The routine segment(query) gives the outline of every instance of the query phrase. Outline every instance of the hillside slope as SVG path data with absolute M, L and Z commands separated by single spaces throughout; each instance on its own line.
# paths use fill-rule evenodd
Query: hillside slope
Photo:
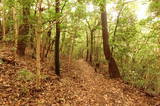
M 160 106 L 160 97 L 147 97 L 146 95 L 135 88 L 123 83 L 121 80 L 115 80 L 105 77 L 101 74 L 96 73 L 92 67 L 88 63 L 83 60 L 72 61 L 68 68 L 68 60 L 62 57 L 62 75 L 59 79 L 49 67 L 47 62 L 42 62 L 42 75 L 44 76 L 41 81 L 41 85 L 40 89 L 36 89 L 35 80 L 24 82 L 17 79 L 19 70 L 26 69 L 34 73 L 35 73 L 35 60 L 29 57 L 21 58 L 15 58 L 13 52 L 8 46 L 8 49 L 2 48 L 0 50 L 0 57 L 13 62 L 6 62 L 8 61 L 1 62 L 0 67 L 0 105 L 3 106 L 15 106 L 13 105 L 20 106 L 18 105 L 27 106 L 25 105 L 34 106 L 91 106 Z

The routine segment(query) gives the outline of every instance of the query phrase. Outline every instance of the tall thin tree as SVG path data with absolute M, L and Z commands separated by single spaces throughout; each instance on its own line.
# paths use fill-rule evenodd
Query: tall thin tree
M 13 14 L 14 26 L 14 35 L 15 33 L 14 38 L 15 48 L 17 48 L 17 44 L 18 32 L 18 26 L 17 13 L 15 6 L 14 4 L 13 10 Z M 16 54 L 16 53 L 15 52 L 15 54 Z
M 87 50 L 86 55 L 86 61 L 88 61 L 89 55 L 89 38 L 87 30 L 86 31 L 86 46 Z
M 103 0 L 103 3 L 101 5 L 101 20 L 102 30 L 103 44 L 104 54 L 106 59 L 109 63 L 109 73 L 111 78 L 118 78 L 120 77 L 120 73 L 117 65 L 115 60 L 112 55 L 110 48 L 109 41 L 109 37 L 108 26 L 107 19 L 106 4 L 106 0 Z
M 29 31 L 29 23 L 30 9 L 30 1 L 27 0 L 23 1 L 25 0 L 20 0 L 20 2 L 22 6 L 22 14 L 23 18 L 22 16 L 22 22 L 23 22 L 19 29 L 19 36 L 17 46 L 17 54 L 20 56 L 24 56 L 25 55 L 26 43 L 26 36 L 28 35 Z
M 60 26 L 60 22 L 59 18 L 60 12 L 60 0 L 55 0 L 56 8 L 55 6 L 56 16 L 56 31 L 55 46 L 55 71 L 56 75 L 60 76 L 60 64 L 59 55 L 59 51 L 60 37 L 60 31 L 61 33 Z
M 5 20 L 6 22 L 5 17 L 5 0 L 1 0 L 3 6 L 2 11 L 2 24 L 3 28 L 2 26 L 3 34 L 3 39 L 7 38 L 6 37 L 6 24 Z
M 36 34 L 36 61 L 37 75 L 37 87 L 39 87 L 40 83 L 40 76 L 41 66 L 40 59 L 41 61 L 40 55 L 40 51 L 41 39 L 41 35 L 42 31 L 41 28 L 42 30 L 41 25 L 42 27 L 41 22 L 41 10 L 42 0 L 38 0 L 38 5 L 37 18 L 37 22 L 35 34 Z

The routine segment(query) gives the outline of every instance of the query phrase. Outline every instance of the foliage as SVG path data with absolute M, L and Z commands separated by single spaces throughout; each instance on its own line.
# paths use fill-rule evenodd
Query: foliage
M 26 81 L 24 82 L 29 81 L 30 81 L 34 79 L 35 78 L 35 74 L 34 74 L 31 72 L 25 69 L 20 69 L 22 70 L 18 70 L 20 71 L 16 74 L 18 75 L 17 79 L 22 81 Z
M 3 8 L 5 11 L 6 23 L 6 32 L 7 36 L 4 40 L 8 42 L 12 42 L 15 40 L 14 36 L 14 29 L 13 27 L 15 23 L 13 19 L 12 12 L 12 7 L 16 7 L 17 12 L 16 16 L 18 20 L 19 27 L 24 24 L 23 21 L 23 15 L 22 8 L 29 8 L 30 13 L 28 17 L 29 19 L 27 24 L 30 26 L 29 32 L 26 36 L 22 36 L 17 39 L 24 41 L 29 48 L 31 46 L 32 51 L 35 52 L 36 42 L 35 32 L 36 27 L 40 27 L 43 31 L 37 33 L 41 33 L 41 42 L 42 40 L 41 49 L 41 57 L 48 49 L 51 55 L 54 50 L 52 42 L 56 33 L 55 26 L 57 18 L 60 22 L 61 34 L 61 42 L 60 44 L 61 56 L 65 56 L 68 58 L 71 54 L 71 58 L 77 59 L 82 58 L 86 58 L 87 52 L 91 53 L 91 32 L 94 28 L 93 41 L 93 59 L 94 63 L 98 63 L 105 64 L 107 63 L 104 58 L 102 42 L 101 34 L 100 10 L 101 6 L 107 4 L 107 13 L 109 33 L 109 42 L 111 46 L 112 54 L 115 58 L 120 70 L 122 78 L 126 81 L 136 86 L 144 89 L 150 92 L 160 93 L 160 83 L 158 79 L 160 67 L 159 68 L 160 52 L 159 48 L 160 46 L 160 18 L 159 20 L 160 12 L 160 0 L 150 0 L 149 14 L 148 18 L 141 20 L 138 19 L 136 12 L 136 7 L 138 2 L 126 2 L 126 0 L 61 0 L 61 12 L 57 14 L 55 11 L 55 0 L 44 0 L 42 4 L 41 17 L 41 21 L 42 25 L 37 26 L 37 10 L 38 12 L 37 5 L 38 5 L 37 0 L 5 0 L 5 6 L 0 6 L 0 11 L 1 13 Z M 34 80 L 33 79 L 37 76 L 29 71 L 25 69 L 21 69 L 17 74 L 18 76 L 18 80 L 21 80 L 25 82 Z M 4 64 L 1 61 L 0 59 L 0 64 Z M 49 30 L 52 35 L 49 35 Z M 86 40 L 88 35 L 88 41 Z M 148 2 L 147 0 L 143 1 Z M 2 17 L 0 14 L 0 18 Z M 2 27 L 1 23 L 0 27 Z
M 151 0 L 150 9 L 150 11 L 155 13 L 155 15 L 160 16 L 160 1 L 158 0 Z

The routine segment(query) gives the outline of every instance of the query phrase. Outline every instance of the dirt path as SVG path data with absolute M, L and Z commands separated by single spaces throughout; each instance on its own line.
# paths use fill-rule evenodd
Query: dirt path
M 124 84 L 119 81 L 104 78 L 104 76 L 95 72 L 93 68 L 84 61 L 82 60 L 78 60 L 76 63 L 76 67 L 79 67 L 79 70 L 77 70 L 77 73 L 80 79 L 82 80 L 80 84 L 84 85 L 85 89 L 87 90 L 89 94 L 92 94 L 92 99 L 90 103 L 91 105 L 93 101 L 93 105 L 95 106 L 132 106 L 156 106 L 156 105 L 158 106 L 158 104 L 149 102 L 147 98 L 144 96 L 146 95 L 129 86 Z

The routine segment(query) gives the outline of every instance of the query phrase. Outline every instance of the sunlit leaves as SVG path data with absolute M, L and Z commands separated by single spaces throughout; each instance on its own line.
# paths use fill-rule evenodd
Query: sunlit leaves
M 35 1 L 36 0 L 17 0 L 19 3 L 25 7 L 31 6 Z
M 158 0 L 152 0 L 151 4 L 150 5 L 150 10 L 155 13 L 155 14 L 159 16 L 160 14 L 160 1 Z

